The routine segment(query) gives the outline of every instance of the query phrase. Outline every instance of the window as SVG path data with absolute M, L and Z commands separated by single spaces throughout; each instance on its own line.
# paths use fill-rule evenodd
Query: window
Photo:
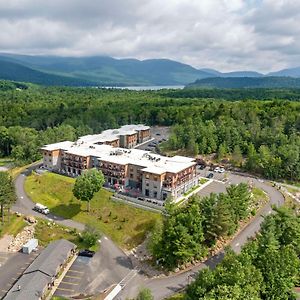
M 156 197 L 157 199 L 157 193 L 158 195 L 157 191 L 154 191 L 154 195 L 153 193 L 155 199 Z
M 146 179 L 149 179 L 149 175 L 147 174 L 145 175 Z
M 157 186 L 156 185 L 152 186 L 155 188 L 153 189 L 157 189 Z
M 154 180 L 155 181 L 159 180 L 158 179 L 155 175 Z
M 145 196 L 149 197 L 149 189 L 145 189 Z
M 149 187 L 149 183 L 147 182 L 146 181 L 146 186 Z
M 132 179 L 133 178 L 133 174 L 130 174 L 130 178 Z

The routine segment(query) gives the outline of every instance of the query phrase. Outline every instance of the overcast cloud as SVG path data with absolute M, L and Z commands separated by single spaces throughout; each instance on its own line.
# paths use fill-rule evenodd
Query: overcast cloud
M 222 71 L 243 70 L 271 71 L 300 65 L 300 0 L 83 0 L 0 0 L 0 51 L 27 54 L 45 54 L 71 56 L 106 55 L 122 58 L 168 58 L 187 63 L 199 68 L 215 68 Z

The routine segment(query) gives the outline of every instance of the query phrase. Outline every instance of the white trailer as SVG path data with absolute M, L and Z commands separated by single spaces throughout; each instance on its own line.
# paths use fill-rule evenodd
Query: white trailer
M 49 210 L 48 207 L 43 205 L 39 203 L 36 203 L 33 209 L 34 210 L 38 212 L 42 213 L 46 215 L 49 214 Z
M 32 239 L 27 242 L 27 243 L 23 245 L 22 250 L 23 253 L 29 254 L 35 249 L 38 247 L 38 240 L 36 239 Z

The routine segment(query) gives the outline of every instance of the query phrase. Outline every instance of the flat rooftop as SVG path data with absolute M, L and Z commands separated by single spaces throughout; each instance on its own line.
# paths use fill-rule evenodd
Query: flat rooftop
M 53 144 L 44 146 L 42 149 L 53 150 L 61 149 L 58 147 L 63 147 L 64 152 L 73 155 L 85 157 L 91 156 L 97 158 L 98 160 L 113 164 L 126 165 L 130 164 L 140 166 L 144 172 L 147 172 L 160 175 L 166 172 L 177 173 L 196 164 L 193 158 L 181 156 L 168 157 L 152 153 L 148 151 L 137 149 L 116 148 L 109 145 L 99 145 L 82 141 L 78 141 L 70 144 L 70 142 Z
M 80 137 L 78 141 L 81 142 L 99 143 L 110 142 L 117 140 L 120 136 L 127 135 L 131 135 L 135 134 L 139 131 L 149 130 L 151 128 L 148 126 L 146 126 L 142 124 L 134 125 L 136 124 L 132 124 L 130 125 L 125 125 L 117 129 L 109 129 L 104 131 L 100 134 L 88 135 Z

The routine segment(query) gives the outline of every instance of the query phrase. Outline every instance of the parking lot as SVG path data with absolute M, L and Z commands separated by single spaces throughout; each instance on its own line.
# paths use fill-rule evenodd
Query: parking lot
M 30 255 L 19 252 L 17 253 L 4 253 L 0 252 L 0 265 L 1 263 L 0 270 L 0 299 L 2 299 L 14 284 L 17 280 L 23 273 L 28 266 L 29 266 L 39 253 L 40 252 L 32 252 Z
M 155 127 L 151 127 L 151 135 L 152 139 L 148 142 L 146 143 L 136 147 L 138 149 L 139 149 L 156 152 L 155 151 L 155 145 L 167 140 L 169 137 L 170 131 L 170 127 L 161 127 L 157 126 Z
M 83 279 L 85 278 L 85 274 L 88 268 L 87 267 L 90 261 L 90 258 L 86 257 L 82 257 L 78 256 L 64 277 L 54 294 L 56 296 L 63 296 L 67 297 L 73 295 L 78 294 L 82 292 L 82 284 L 84 280 Z

